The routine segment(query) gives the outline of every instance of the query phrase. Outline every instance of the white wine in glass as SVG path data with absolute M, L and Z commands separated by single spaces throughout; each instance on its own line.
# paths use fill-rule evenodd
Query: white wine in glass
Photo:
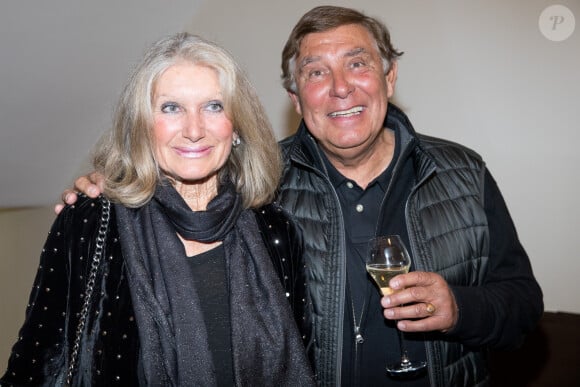
M 399 235 L 390 235 L 388 236 L 382 236 L 371 239 L 370 244 L 370 259 L 366 265 L 366 269 L 377 285 L 384 296 L 394 293 L 394 290 L 389 287 L 389 281 L 397 275 L 407 273 L 411 265 L 411 258 Z M 411 361 L 408 356 L 402 332 L 397 329 L 399 339 L 401 354 L 401 358 L 399 362 L 386 367 L 387 373 L 392 376 L 402 376 L 416 374 L 423 371 L 426 367 L 426 361 Z
M 409 270 L 409 266 L 389 266 L 385 264 L 377 263 L 369 263 L 365 266 L 368 272 L 378 286 L 381 292 L 384 296 L 394 293 L 394 290 L 389 287 L 389 281 L 394 277 L 400 274 L 406 274 Z

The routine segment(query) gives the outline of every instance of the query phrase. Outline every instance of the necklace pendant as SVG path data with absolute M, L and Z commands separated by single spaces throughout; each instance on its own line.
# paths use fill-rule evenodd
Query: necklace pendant
M 361 333 L 360 334 L 360 329 L 359 327 L 355 327 L 354 331 L 355 335 L 355 342 L 358 344 L 362 344 L 364 341 L 364 339 Z

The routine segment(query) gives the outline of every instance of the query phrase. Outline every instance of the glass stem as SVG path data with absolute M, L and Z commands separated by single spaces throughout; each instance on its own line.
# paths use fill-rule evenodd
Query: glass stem
M 397 327 L 397 330 L 399 342 L 401 354 L 401 366 L 405 367 L 409 367 L 410 366 L 410 362 L 407 351 L 404 339 L 403 332 L 401 332 Z

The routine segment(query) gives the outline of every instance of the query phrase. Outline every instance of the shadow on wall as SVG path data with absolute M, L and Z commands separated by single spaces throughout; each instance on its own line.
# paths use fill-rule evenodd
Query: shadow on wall
M 273 128 L 282 136 L 277 140 L 281 140 L 289 136 L 295 134 L 300 124 L 302 117 L 297 114 L 292 104 L 288 102 L 285 112 L 285 120 L 282 121 L 286 123 L 284 128 Z
M 516 351 L 494 352 L 491 359 L 492 386 L 518 387 L 522 386 L 533 387 L 576 386 L 580 385 L 580 314 L 552 312 L 545 312 L 537 327 L 527 338 L 523 346 Z

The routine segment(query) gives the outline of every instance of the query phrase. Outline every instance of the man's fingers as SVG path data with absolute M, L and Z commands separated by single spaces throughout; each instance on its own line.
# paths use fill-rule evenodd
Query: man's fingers
M 76 179 L 74 185 L 77 190 L 83 193 L 92 198 L 96 198 L 100 194 L 100 190 L 97 185 L 93 184 L 94 174 L 90 176 L 82 176 Z
M 67 189 L 67 190 L 64 191 L 62 195 L 62 201 L 65 203 L 63 204 L 68 204 L 70 205 L 75 203 L 77 199 L 77 195 L 75 191 Z
M 54 211 L 57 215 L 61 212 L 65 205 L 72 205 L 78 200 L 77 192 L 81 192 L 92 198 L 97 198 L 104 188 L 104 180 L 101 174 L 94 172 L 88 175 L 80 177 L 75 180 L 74 187 L 77 191 L 68 189 L 62 193 L 61 198 L 63 203 L 55 204 Z
M 384 317 L 391 320 L 398 320 L 398 325 L 405 331 L 428 331 L 432 330 L 445 331 L 450 329 L 456 324 L 458 315 L 457 306 L 452 292 L 444 278 L 437 273 L 421 272 L 413 272 L 395 277 L 390 283 L 392 288 L 397 288 L 397 291 L 381 299 L 381 303 L 384 308 Z
M 77 199 L 77 195 L 75 191 L 67 189 L 62 193 L 61 197 L 62 203 L 59 203 L 54 206 L 54 211 L 56 215 L 60 214 L 60 213 L 65 206 L 66 205 L 71 205 L 75 203 Z
M 60 213 L 65 206 L 64 204 L 56 204 L 54 208 L 54 211 L 56 215 L 60 214 Z
M 410 272 L 406 274 L 400 275 L 394 278 L 390 282 L 390 287 L 394 289 L 402 289 L 417 286 L 429 286 L 436 282 L 439 277 L 437 274 L 428 272 L 417 271 L 415 272 Z
M 98 191 L 99 194 L 103 191 L 105 184 L 104 176 L 97 172 L 92 172 L 88 177 L 91 183 L 93 183 Z

